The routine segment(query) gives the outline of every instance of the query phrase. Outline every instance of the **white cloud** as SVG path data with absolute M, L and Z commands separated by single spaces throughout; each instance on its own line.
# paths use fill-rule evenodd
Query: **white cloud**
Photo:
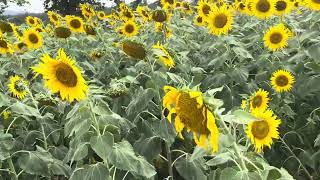
M 41 13 L 44 12 L 43 1 L 44 0 L 28 0 L 30 4 L 26 4 L 22 6 L 18 6 L 14 4 L 10 3 L 8 8 L 5 10 L 9 11 L 22 12 L 37 13 Z

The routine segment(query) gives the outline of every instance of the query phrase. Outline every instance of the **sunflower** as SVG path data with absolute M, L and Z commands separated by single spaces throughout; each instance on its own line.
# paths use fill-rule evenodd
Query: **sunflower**
M 51 58 L 48 54 L 44 54 L 41 59 L 42 62 L 35 67 L 31 67 L 36 74 L 36 76 L 41 75 L 45 81 L 45 86 L 49 89 L 54 93 L 60 93 L 60 97 L 64 100 L 69 100 L 67 101 L 72 102 L 75 100 L 79 101 L 85 99 L 88 89 L 85 79 L 83 77 L 81 72 L 77 66 L 76 67 L 75 61 L 66 55 L 63 49 L 59 49 L 56 59 Z
M 165 30 L 165 34 L 166 38 L 168 38 L 169 39 L 173 37 L 173 30 L 170 28 L 166 26 Z
M 166 9 L 174 9 L 176 5 L 176 0 L 160 0 L 160 2 L 163 8 Z
M 50 22 L 56 26 L 60 26 L 62 17 L 57 13 L 53 11 L 48 11 L 48 12 L 47 14 L 50 21 Z
M 91 18 L 95 16 L 95 12 L 93 8 L 92 8 L 90 4 L 86 3 L 84 4 L 80 4 L 80 9 L 83 16 L 89 21 L 91 20 Z
M 100 59 L 104 56 L 104 52 L 97 50 L 93 50 L 90 54 L 90 58 L 96 61 Z
M 69 27 L 72 32 L 84 32 L 84 24 L 82 18 L 75 16 L 68 15 L 67 17 L 66 15 L 66 23 L 68 27 Z
M 250 98 L 250 109 L 251 111 L 256 110 L 264 111 L 268 106 L 269 99 L 268 96 L 269 93 L 267 91 L 260 89 L 254 93 Z
M 18 40 L 22 40 L 23 38 L 23 32 L 20 30 L 19 30 L 18 26 L 14 25 L 16 24 L 10 23 L 11 26 L 14 34 L 15 36 Z
M 305 0 L 305 2 L 304 2 L 306 7 L 307 7 L 312 10 L 316 11 L 320 11 L 320 1 L 318 0 Z
M 129 37 L 134 36 L 138 34 L 139 29 L 135 22 L 133 21 L 129 21 L 125 22 L 121 28 L 122 31 L 124 35 L 128 36 Z
M 152 14 L 152 18 L 155 22 L 162 23 L 170 20 L 171 18 L 171 14 L 169 12 L 162 9 L 156 9 L 158 10 L 154 10 Z
M 185 127 L 194 134 L 194 140 L 198 146 L 207 149 L 209 144 L 211 147 L 213 153 L 218 151 L 218 142 L 219 132 L 215 122 L 215 118 L 213 114 L 209 109 L 204 102 L 203 97 L 201 92 L 196 90 L 192 90 L 188 88 L 181 89 L 177 89 L 173 87 L 168 86 L 164 86 L 165 95 L 163 98 L 163 106 L 168 112 L 168 116 L 167 118 L 169 122 L 172 122 L 172 114 L 175 114 L 174 122 L 175 124 L 175 128 L 180 137 L 183 139 L 182 132 Z M 210 141 L 207 144 L 207 138 Z
M 21 54 L 22 54 L 28 50 L 28 49 L 27 45 L 23 42 L 19 42 L 15 44 L 14 43 L 14 48 L 16 53 Z
M 252 0 L 250 1 L 251 5 L 252 9 L 251 8 L 253 15 L 261 19 L 265 19 L 271 17 L 273 14 L 275 10 L 275 4 L 274 0 Z
M 141 44 L 131 41 L 128 40 L 121 43 L 121 47 L 122 49 L 127 55 L 136 59 L 141 59 L 141 60 L 145 58 L 147 54 L 147 52 L 144 46 Z
M 173 59 L 167 49 L 162 45 L 161 45 L 159 41 L 158 42 L 157 44 L 152 47 L 155 49 L 157 49 L 161 51 L 161 55 L 158 55 L 159 59 L 165 66 L 169 68 L 169 69 L 174 67 L 175 65 L 175 63 Z
M 68 27 L 59 26 L 55 28 L 54 31 L 55 36 L 59 38 L 63 38 L 65 39 L 71 36 L 72 32 L 71 31 Z
M 25 20 L 27 25 L 29 26 L 33 26 L 37 25 L 37 23 L 34 17 L 30 16 L 27 16 Z
M 182 2 L 183 11 L 187 14 L 192 14 L 192 10 L 191 6 L 189 2 L 183 1 L 185 2 Z
M 135 16 L 132 10 L 128 8 L 129 9 L 127 9 L 120 11 L 120 16 L 123 21 L 131 21 L 129 20 L 134 21 L 135 17 Z
M 1 54 L 5 54 L 10 53 L 8 54 L 13 54 L 14 50 L 13 52 L 12 45 L 7 42 L 4 38 L 0 38 L 0 52 Z
M 205 25 L 205 23 L 206 25 L 205 20 L 202 16 L 198 15 L 196 16 L 195 16 L 194 20 L 194 24 L 200 27 Z
M 281 123 L 281 120 L 276 118 L 278 117 L 270 110 L 265 110 L 267 111 L 253 111 L 252 114 L 256 119 L 256 120 L 249 123 L 247 128 L 246 133 L 248 137 L 251 141 L 251 143 L 255 145 L 255 151 L 259 153 L 263 150 L 264 146 L 271 148 L 272 142 L 273 144 L 273 139 L 279 139 L 279 136 L 278 127 Z
M 31 49 L 36 49 L 40 48 L 43 44 L 43 38 L 40 33 L 33 28 L 29 28 L 31 29 L 27 29 L 24 33 L 24 43 L 27 44 L 28 48 Z
M 209 32 L 217 36 L 219 36 L 223 34 L 227 34 L 228 32 L 232 27 L 233 19 L 233 15 L 230 9 L 227 8 L 227 6 L 221 6 L 219 7 L 220 8 L 216 7 L 210 13 L 206 20 L 207 24 L 208 24 Z
M 33 28 L 40 33 L 45 32 L 45 29 L 41 26 L 37 26 Z
M 293 8 L 293 4 L 287 0 L 275 0 L 275 14 L 279 16 L 286 15 L 284 14 L 289 14 Z
M 91 35 L 95 36 L 97 33 L 94 27 L 94 26 L 87 24 L 84 26 L 84 29 L 87 35 Z
M 8 87 L 10 92 L 12 93 L 12 95 L 20 99 L 21 100 L 25 98 L 28 93 L 27 89 L 26 91 L 26 87 L 28 84 L 28 82 L 24 80 L 24 79 L 17 75 L 13 75 L 15 76 L 11 76 L 9 79 Z
M 9 119 L 11 115 L 11 111 L 6 110 L 2 112 L 2 116 L 3 120 L 8 120 Z
M 198 3 L 197 10 L 199 15 L 203 17 L 205 17 L 209 15 L 212 10 L 213 6 L 213 5 L 205 0 L 202 0 L 198 1 Z
M 265 34 L 263 38 L 265 46 L 270 49 L 270 50 L 275 51 L 285 48 L 287 46 L 289 38 L 292 36 L 292 32 L 282 24 L 278 24 L 278 25 L 271 27 Z
M 275 90 L 277 92 L 287 92 L 291 90 L 294 82 L 295 82 L 295 78 L 294 77 L 291 73 L 291 72 L 284 70 L 280 70 L 276 71 L 272 74 L 271 81 L 272 86 Z
M 151 18 L 150 11 L 147 7 L 143 6 L 138 6 L 136 10 L 141 17 L 142 17 L 144 21 L 150 21 Z
M 103 11 L 98 11 L 97 14 L 97 16 L 99 20 L 103 20 L 107 18 L 107 16 L 105 12 Z

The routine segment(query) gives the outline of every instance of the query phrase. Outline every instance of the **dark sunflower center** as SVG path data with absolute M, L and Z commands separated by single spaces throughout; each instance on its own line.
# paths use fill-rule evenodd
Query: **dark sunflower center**
M 81 24 L 79 20 L 78 19 L 74 19 L 70 21 L 70 24 L 73 28 L 77 29 L 81 27 Z
M 103 13 L 99 13 L 99 17 L 103 18 L 104 16 L 104 14 Z
M 125 30 L 127 33 L 131 33 L 134 32 L 134 26 L 130 24 L 129 24 L 125 26 Z
M 177 114 L 180 118 L 182 122 L 194 132 L 196 132 L 200 134 L 208 134 L 209 132 L 206 126 L 207 122 L 207 118 L 203 115 L 203 108 L 205 108 L 206 107 L 199 108 L 197 107 L 197 103 L 196 99 L 190 97 L 188 93 L 182 92 L 179 96 L 178 103 L 177 101 L 176 108 Z
M 21 42 L 17 44 L 17 46 L 20 50 L 24 48 L 25 46 L 26 48 L 26 44 L 22 42 Z
M 256 8 L 259 12 L 261 12 L 265 13 L 269 11 L 271 7 L 270 3 L 266 0 L 261 0 L 257 3 Z
M 34 24 L 35 23 L 34 19 L 30 18 L 29 21 L 30 24 Z
M 140 44 L 130 41 L 127 41 L 123 42 L 122 46 L 122 50 L 129 56 L 134 57 L 132 58 L 143 59 L 146 57 L 146 51 L 144 47 Z
M 269 131 L 269 126 L 267 122 L 265 121 L 255 121 L 254 123 L 253 121 L 252 129 L 251 131 L 254 137 L 258 139 L 263 139 L 268 135 Z
M 180 7 L 181 5 L 181 3 L 177 2 L 176 5 L 176 7 Z
M 56 66 L 56 78 L 63 84 L 68 87 L 75 87 L 77 84 L 77 77 L 75 73 L 72 68 L 68 65 L 63 63 L 61 63 Z
M 209 14 L 211 9 L 209 5 L 205 4 L 204 4 L 202 8 L 202 12 L 206 15 L 208 15 Z
M 37 35 L 32 33 L 32 34 L 29 35 L 29 39 L 31 43 L 32 42 L 34 44 L 38 43 L 39 41 L 38 36 Z
M 260 107 L 262 104 L 262 98 L 259 94 L 258 96 L 255 96 L 252 101 L 252 105 L 254 109 L 255 108 Z
M 214 19 L 214 23 L 215 27 L 219 28 L 223 28 L 227 23 L 228 21 L 228 17 L 224 14 L 221 14 L 217 15 Z
M 277 11 L 282 11 L 286 9 L 287 5 L 288 4 L 284 1 L 277 1 L 276 6 Z
M 243 10 L 245 9 L 245 5 L 242 3 L 240 3 L 239 6 L 240 9 Z
M 52 14 L 52 18 L 54 21 L 58 21 L 58 17 L 54 14 Z
M 149 17 L 148 13 L 146 11 L 142 10 L 141 12 L 144 17 Z
M 277 77 L 276 80 L 276 84 L 281 87 L 288 85 L 289 80 L 288 79 L 286 76 L 282 75 L 281 75 Z
M 4 40 L 0 40 L 0 47 L 3 48 L 7 49 L 8 47 L 8 45 L 6 41 Z
M 18 82 L 15 82 L 14 87 L 16 91 L 21 92 L 25 90 L 24 84 L 20 81 L 16 81 Z
M 172 5 L 174 4 L 174 0 L 166 0 L 166 2 Z
M 315 3 L 320 4 L 320 0 L 311 0 Z
M 22 37 L 23 35 L 23 33 L 19 30 L 17 28 L 16 32 L 18 36 Z
M 197 16 L 197 21 L 198 23 L 202 23 L 203 22 L 203 18 L 199 16 L 198 18 Z
M 91 8 L 87 7 L 86 9 L 85 7 L 85 11 L 90 14 L 92 13 L 92 12 Z
M 270 39 L 271 43 L 276 44 L 277 44 L 281 42 L 283 37 L 282 38 L 282 34 L 275 32 L 277 33 L 273 33 L 270 37 Z
M 133 16 L 131 12 L 127 11 L 126 11 L 124 15 L 126 16 L 124 17 L 130 18 L 134 17 Z

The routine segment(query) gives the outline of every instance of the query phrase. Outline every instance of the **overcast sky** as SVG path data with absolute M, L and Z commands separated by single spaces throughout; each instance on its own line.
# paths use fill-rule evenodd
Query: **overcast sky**
M 9 4 L 9 6 L 6 10 L 11 12 L 13 11 L 17 13 L 18 12 L 25 13 L 23 12 L 35 13 L 39 13 L 44 12 L 43 3 L 44 0 L 29 0 L 30 4 L 25 5 L 22 7 L 13 4 Z M 113 1 L 111 0 L 98 0 L 107 4 L 106 5 L 106 6 L 111 5 Z M 133 1 L 131 0 L 125 0 L 126 3 L 129 2 Z M 148 0 L 148 2 L 153 2 L 157 0 L 155 0 Z

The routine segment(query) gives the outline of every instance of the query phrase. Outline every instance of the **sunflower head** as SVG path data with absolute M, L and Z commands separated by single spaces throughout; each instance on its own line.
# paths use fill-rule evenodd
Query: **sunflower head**
M 279 24 L 268 29 L 263 38 L 265 46 L 270 49 L 270 50 L 275 51 L 285 48 L 287 46 L 289 38 L 292 36 L 292 32 L 282 24 Z
M 213 7 L 214 6 L 205 0 L 201 0 L 199 1 L 198 2 L 198 7 L 197 5 L 198 14 L 205 17 L 209 15 L 213 8 Z
M 86 24 L 84 27 L 84 29 L 87 35 L 91 35 L 95 36 L 97 33 L 95 29 L 92 25 Z
M 6 54 L 10 53 L 8 54 L 13 54 L 14 50 L 13 52 L 12 45 L 3 38 L 0 38 L 0 53 L 2 54 Z
M 305 0 L 304 5 L 305 3 L 305 6 L 312 10 L 316 11 L 320 11 L 320 1 L 318 0 Z M 297 1 L 297 6 L 300 6 L 298 5 L 302 2 Z
M 84 24 L 82 18 L 76 16 L 72 16 L 68 15 L 70 16 L 66 16 L 66 23 L 68 27 L 73 32 L 84 32 Z
M 284 14 L 289 14 L 291 11 L 293 7 L 291 2 L 288 0 L 275 0 L 275 14 L 279 16 L 286 15 Z
M 273 139 L 278 139 L 279 137 L 278 126 L 280 125 L 281 121 L 282 120 L 278 120 L 276 115 L 270 110 L 265 110 L 267 111 L 253 111 L 252 114 L 256 119 L 248 124 L 248 127 L 246 133 L 248 137 L 251 141 L 251 143 L 255 145 L 255 150 L 259 153 L 261 152 L 264 146 L 271 148 L 272 142 L 273 144 Z
M 182 1 L 182 6 L 185 13 L 190 14 L 192 13 L 192 9 L 190 3 L 185 1 L 183 3 Z
M 162 46 L 158 40 L 158 43 L 152 47 L 155 49 L 156 49 L 160 50 L 161 54 L 159 55 L 158 55 L 160 62 L 170 69 L 171 67 L 172 69 L 175 65 L 175 63 L 172 57 L 166 48 L 163 45 Z
M 50 21 L 50 22 L 56 26 L 58 26 L 62 23 L 61 22 L 62 17 L 57 13 L 53 11 L 48 11 L 48 12 L 47 14 Z
M 33 26 L 37 25 L 37 23 L 34 17 L 31 16 L 27 16 L 25 20 L 25 21 L 28 26 Z
M 232 27 L 233 19 L 233 15 L 231 11 L 225 6 L 221 6 L 218 8 L 219 7 L 215 7 L 213 11 L 211 12 L 207 18 L 207 22 L 209 30 L 209 32 L 215 35 L 219 36 L 223 34 L 227 34 L 228 32 Z
M 254 15 L 259 18 L 264 19 L 268 18 L 272 16 L 275 9 L 275 4 L 274 0 L 251 0 L 252 10 L 253 15 Z
M 273 73 L 271 79 L 271 84 L 273 88 L 274 88 L 276 92 L 287 92 L 291 90 L 294 82 L 295 80 L 294 76 L 288 71 L 284 70 L 278 70 Z
M 205 21 L 204 17 L 203 17 L 199 15 L 197 16 L 195 16 L 194 19 L 194 24 L 200 27 L 200 26 L 204 26 L 206 24 Z
M 110 96 L 112 98 L 116 98 L 126 95 L 129 91 L 129 90 L 124 83 L 115 81 L 116 82 L 111 81 L 111 84 L 108 90 L 107 91 L 108 96 Z
M 146 51 L 145 47 L 141 44 L 131 41 L 127 40 L 127 41 L 122 42 L 122 50 L 129 56 L 137 59 L 141 59 L 141 60 L 145 58 L 146 56 Z
M 268 96 L 269 93 L 267 91 L 260 89 L 254 93 L 250 98 L 250 109 L 251 111 L 255 110 L 259 110 L 264 111 L 268 106 L 269 99 Z
M 23 33 L 20 29 L 19 31 L 19 26 L 18 28 L 15 24 L 11 23 L 10 24 L 13 30 L 13 32 L 15 36 L 18 40 L 22 40 L 23 38 Z
M 43 38 L 41 34 L 35 29 L 33 28 L 31 28 L 27 30 L 24 33 L 24 43 L 27 44 L 28 48 L 31 49 L 37 49 L 41 47 L 43 43 Z
M 167 113 L 167 119 L 172 123 L 172 114 L 175 114 L 174 122 L 176 131 L 182 139 L 182 132 L 185 127 L 194 134 L 194 140 L 198 146 L 202 147 L 206 149 L 210 143 L 212 148 L 212 152 L 217 152 L 218 148 L 218 140 L 219 132 L 217 127 L 215 123 L 215 118 L 214 116 L 204 102 L 202 93 L 199 91 L 186 88 L 182 89 L 178 89 L 169 86 L 165 86 L 164 89 L 165 93 L 166 93 L 163 99 L 163 106 Z M 209 140 L 209 143 L 206 141 Z
M 41 59 L 42 62 L 37 66 L 32 68 L 36 75 L 41 75 L 45 81 L 45 86 L 49 89 L 54 93 L 60 93 L 60 96 L 64 101 L 65 99 L 71 102 L 75 100 L 79 101 L 85 99 L 87 94 L 88 88 L 80 70 L 75 64 L 75 61 L 66 55 L 63 49 L 59 49 L 56 59 L 51 58 L 48 54 L 43 55 Z
M 106 13 L 103 11 L 98 11 L 97 14 L 97 16 L 99 20 L 103 20 L 107 18 Z
M 136 10 L 139 14 L 144 20 L 145 21 L 149 21 L 151 19 L 150 12 L 150 11 L 147 7 L 143 6 L 138 6 Z
M 22 54 L 28 50 L 27 45 L 23 42 L 19 42 L 15 44 L 14 47 L 15 51 L 20 54 Z
M 27 88 L 26 90 L 28 83 L 24 79 L 17 75 L 15 75 L 10 77 L 8 85 L 9 90 L 12 94 L 15 97 L 19 98 L 21 100 L 25 98 L 28 93 Z
M 124 23 L 121 29 L 122 33 L 127 36 L 129 37 L 134 36 L 138 34 L 139 29 L 135 22 L 133 21 L 128 21 Z
M 131 20 L 132 22 L 135 18 L 135 16 L 132 10 L 130 9 L 124 9 L 126 10 L 122 10 L 120 13 L 121 18 L 125 21 L 130 21 Z
M 72 32 L 71 31 L 68 27 L 58 26 L 60 27 L 57 27 L 54 29 L 54 33 L 56 37 L 60 38 L 64 38 L 65 39 L 71 36 Z
M 6 33 L 6 32 L 10 33 L 13 32 L 13 29 L 10 23 L 4 21 L 0 21 L 0 30 L 2 33 Z
M 173 9 L 176 5 L 176 0 L 160 0 L 160 2 L 163 8 L 166 9 Z
M 166 11 L 164 10 L 157 9 L 159 10 L 154 10 L 152 14 L 152 19 L 156 22 L 160 22 L 160 23 L 164 22 L 168 20 L 168 16 Z

